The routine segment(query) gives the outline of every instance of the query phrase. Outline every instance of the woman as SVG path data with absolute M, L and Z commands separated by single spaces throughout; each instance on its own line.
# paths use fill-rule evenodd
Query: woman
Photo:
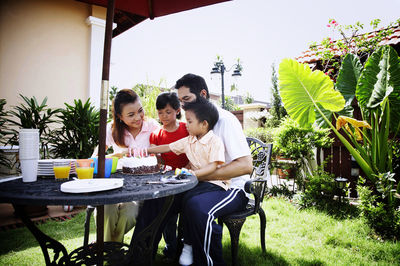
M 138 95 L 132 89 L 122 89 L 117 94 L 113 103 L 113 122 L 107 125 L 106 144 L 106 152 L 110 146 L 113 148 L 113 155 L 122 157 L 134 148 L 146 148 L 150 147 L 149 137 L 152 132 L 160 127 L 158 123 L 153 119 L 146 119 L 144 111 Z M 110 241 L 123 242 L 124 234 L 134 227 L 136 222 L 136 218 L 139 208 L 139 202 L 130 202 L 126 203 L 122 203 L 109 205 L 105 205 L 104 212 L 104 241 Z

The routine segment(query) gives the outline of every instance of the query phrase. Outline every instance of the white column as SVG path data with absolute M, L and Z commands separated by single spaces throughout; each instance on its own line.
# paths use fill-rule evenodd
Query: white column
M 89 95 L 91 102 L 97 107 L 95 108 L 100 108 L 100 98 L 101 90 L 102 72 L 103 50 L 104 45 L 105 25 L 105 20 L 101 19 L 91 16 L 86 19 L 86 22 L 91 28 L 89 48 L 89 85 L 88 83 Z

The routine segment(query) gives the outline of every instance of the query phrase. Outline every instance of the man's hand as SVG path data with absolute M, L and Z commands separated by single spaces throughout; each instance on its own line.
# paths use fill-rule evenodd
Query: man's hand
M 229 180 L 235 177 L 247 174 L 250 174 L 252 171 L 252 158 L 249 154 L 248 156 L 241 157 L 234 160 L 228 164 L 220 165 L 215 171 L 208 175 L 199 178 L 198 177 L 199 181 L 220 180 Z

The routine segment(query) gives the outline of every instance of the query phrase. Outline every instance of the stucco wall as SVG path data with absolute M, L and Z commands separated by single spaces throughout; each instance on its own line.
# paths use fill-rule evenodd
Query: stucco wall
M 259 112 L 265 109 L 267 107 L 265 106 L 266 105 L 254 103 L 256 104 L 250 104 L 240 105 L 240 107 L 243 111 L 243 129 L 245 130 L 251 128 L 256 128 L 260 127 L 260 122 L 258 121 L 256 121 L 251 118 L 254 114 L 255 112 Z
M 74 99 L 86 100 L 88 96 L 89 63 L 88 62 L 90 29 L 85 21 L 92 11 L 89 5 L 71 0 L 0 0 L 0 98 L 6 98 L 8 108 L 21 102 L 19 94 L 30 97 L 34 96 L 40 101 L 48 95 L 48 105 L 52 107 L 64 107 L 64 103 L 73 103 Z

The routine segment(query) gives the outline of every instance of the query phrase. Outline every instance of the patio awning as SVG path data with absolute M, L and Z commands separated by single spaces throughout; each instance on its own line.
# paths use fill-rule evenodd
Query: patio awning
M 113 31 L 113 37 L 114 37 L 129 29 L 139 23 L 147 19 L 147 18 L 151 19 L 162 16 L 180 12 L 196 8 L 231 0 L 115 0 L 115 9 L 113 22 L 117 24 L 117 26 Z M 107 7 L 108 0 L 76 0 L 78 1 L 100 6 Z

